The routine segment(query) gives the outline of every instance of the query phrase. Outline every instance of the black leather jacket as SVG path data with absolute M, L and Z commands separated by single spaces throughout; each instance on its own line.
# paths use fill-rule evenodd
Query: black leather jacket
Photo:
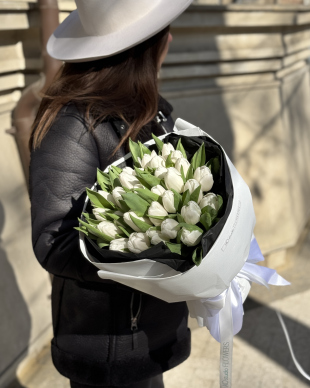
M 30 178 L 30 189 L 34 252 L 39 262 L 46 270 L 55 275 L 53 283 L 52 298 L 52 306 L 54 337 L 52 344 L 52 355 L 55 366 L 63 375 L 78 383 L 91 385 L 116 386 L 128 384 L 154 376 L 177 365 L 188 357 L 190 350 L 190 334 L 187 325 L 187 308 L 185 303 L 169 304 L 145 294 L 141 294 L 129 288 L 110 281 L 104 281 L 98 277 L 96 268 L 85 259 L 79 250 L 78 233 L 74 228 L 78 224 L 77 219 L 80 215 L 85 198 L 85 188 L 93 185 L 96 179 L 96 167 L 103 169 L 126 153 L 121 148 L 112 159 L 110 156 L 127 126 L 120 120 L 106 121 L 98 125 L 93 133 L 89 132 L 83 114 L 71 103 L 63 109 L 43 140 L 41 146 L 31 153 Z M 154 120 L 142 129 L 139 135 L 141 142 L 149 140 L 152 132 L 158 135 L 163 133 L 162 127 Z M 169 119 L 165 124 L 167 131 L 171 131 L 173 123 L 170 115 L 172 108 L 162 97 L 158 109 Z M 132 318 L 139 311 L 138 330 L 131 326 Z

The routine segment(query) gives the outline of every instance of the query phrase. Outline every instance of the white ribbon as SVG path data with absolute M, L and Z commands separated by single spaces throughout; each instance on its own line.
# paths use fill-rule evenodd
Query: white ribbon
M 265 286 L 272 285 L 283 286 L 291 284 L 273 270 L 265 267 L 259 266 L 256 263 L 263 261 L 264 259 L 254 235 L 251 242 L 250 251 L 246 262 L 236 277 L 232 280 L 228 289 L 216 297 L 187 302 L 191 316 L 197 318 L 199 326 L 205 326 L 209 329 L 210 333 L 217 341 L 221 343 L 220 362 L 220 388 L 231 388 L 233 340 L 233 336 L 237 334 L 242 328 L 244 311 L 243 308 L 243 303 L 250 289 L 251 281 Z M 294 362 L 295 362 L 293 354 L 292 355 Z

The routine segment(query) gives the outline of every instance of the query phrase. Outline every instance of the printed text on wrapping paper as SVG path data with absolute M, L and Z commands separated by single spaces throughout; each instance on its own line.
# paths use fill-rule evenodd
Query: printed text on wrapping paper
M 237 213 L 236 218 L 231 231 L 230 234 L 226 240 L 224 244 L 221 249 L 222 251 L 226 251 L 225 250 L 233 234 L 239 219 L 240 212 L 241 206 L 241 202 L 239 199 Z
M 223 349 L 222 358 L 221 363 L 222 361 L 222 366 L 224 373 L 222 384 L 224 386 L 228 386 L 229 382 L 229 369 L 230 365 L 229 348 L 229 342 L 224 342 L 223 345 Z

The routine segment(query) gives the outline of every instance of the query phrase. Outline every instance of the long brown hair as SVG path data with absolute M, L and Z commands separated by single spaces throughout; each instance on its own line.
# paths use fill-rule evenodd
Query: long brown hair
M 121 140 L 114 153 L 131 137 L 134 140 L 143 126 L 149 122 L 155 117 L 158 107 L 158 83 L 157 78 L 159 61 L 168 38 L 169 26 L 157 34 L 146 41 L 124 52 L 111 57 L 89 62 L 71 63 L 64 64 L 55 80 L 48 89 L 43 98 L 34 123 L 29 145 L 31 149 L 39 147 L 44 137 L 55 120 L 62 107 L 70 102 L 74 103 L 78 108 L 82 110 L 89 125 L 89 129 L 93 130 L 97 124 L 107 118 L 121 118 L 130 126 Z

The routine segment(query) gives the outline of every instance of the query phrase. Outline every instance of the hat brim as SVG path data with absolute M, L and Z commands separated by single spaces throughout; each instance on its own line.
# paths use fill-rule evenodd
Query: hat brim
M 111 56 L 124 51 L 146 40 L 159 32 L 166 27 L 182 13 L 192 2 L 192 0 L 179 0 L 173 4 L 164 0 L 156 6 L 145 16 L 133 23 L 116 32 L 101 36 L 88 36 L 84 30 L 77 10 L 73 11 L 58 27 L 49 39 L 47 46 L 47 50 L 50 56 L 56 59 L 68 62 L 85 62 Z

